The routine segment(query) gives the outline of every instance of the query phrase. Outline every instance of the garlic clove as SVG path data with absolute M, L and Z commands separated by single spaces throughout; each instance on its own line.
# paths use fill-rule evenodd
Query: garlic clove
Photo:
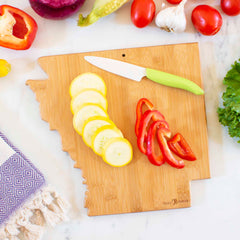
M 184 11 L 184 6 L 187 1 L 188 0 L 184 0 L 176 7 L 169 7 L 162 10 L 156 15 L 155 22 L 156 24 L 159 28 L 168 32 L 181 32 L 185 31 L 186 27 L 186 17 Z

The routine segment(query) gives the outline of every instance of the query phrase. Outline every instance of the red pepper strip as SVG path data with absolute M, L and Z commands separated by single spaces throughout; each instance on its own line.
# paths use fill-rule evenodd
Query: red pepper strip
M 167 141 L 165 138 L 165 137 L 169 137 L 168 128 L 167 131 L 163 128 L 159 128 L 157 132 L 157 138 L 161 151 L 166 162 L 170 165 L 176 168 L 183 168 L 185 165 L 183 160 L 177 160 L 172 154 L 168 146 Z
M 148 126 L 151 120 L 157 121 L 158 120 L 164 120 L 164 117 L 159 111 L 155 110 L 147 110 L 143 115 L 140 122 L 139 131 L 139 135 L 137 139 L 137 142 L 139 150 L 143 153 L 146 154 L 146 149 L 144 145 L 146 137 L 147 137 Z M 169 127 L 167 121 L 166 123 L 169 129 Z
M 165 160 L 160 150 L 160 153 L 157 157 L 155 150 L 155 141 L 156 133 L 159 128 L 164 128 L 167 133 L 167 130 L 170 134 L 170 130 L 167 128 L 169 127 L 166 121 L 160 120 L 152 123 L 149 128 L 147 137 L 146 148 L 146 153 L 150 162 L 155 165 L 159 166 L 163 164 L 165 161 Z
M 196 156 L 195 155 L 190 147 L 187 142 L 180 133 L 176 133 L 172 139 L 168 141 L 168 145 L 172 152 L 174 153 L 181 158 L 187 160 L 192 161 L 196 160 Z
M 154 106 L 153 105 L 149 100 L 145 98 L 141 98 L 138 102 L 137 104 L 136 111 L 136 116 L 135 133 L 137 137 L 139 135 L 139 131 L 140 121 L 143 115 L 143 106 L 146 105 L 148 109 L 152 110 Z
M 19 50 L 24 50 L 30 48 L 31 45 L 35 38 L 38 27 L 37 24 L 33 18 L 29 15 L 23 11 L 17 8 L 7 5 L 4 5 L 0 6 L 0 46 L 12 49 Z

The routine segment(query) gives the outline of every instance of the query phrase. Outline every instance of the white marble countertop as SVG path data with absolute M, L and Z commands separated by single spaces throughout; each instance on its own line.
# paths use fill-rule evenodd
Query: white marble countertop
M 221 94 L 224 89 L 222 81 L 231 64 L 240 57 L 240 16 L 234 17 L 229 17 L 223 14 L 224 23 L 221 30 L 217 35 L 208 37 L 195 32 L 189 20 L 187 32 L 180 34 L 172 34 L 160 31 L 154 24 L 142 29 L 138 29 L 130 22 L 130 2 L 116 12 L 85 28 L 77 28 L 77 14 L 63 21 L 55 21 L 43 19 L 34 13 L 27 0 L 1 0 L 1 4 L 8 4 L 22 9 L 33 16 L 38 23 L 39 29 L 35 42 L 29 50 L 21 51 L 0 48 L 0 58 L 5 59 L 12 65 L 12 70 L 8 76 L 0 79 L 0 128 L 15 145 L 22 150 L 45 175 L 48 181 L 58 189 L 70 203 L 72 207 L 70 214 L 71 221 L 60 225 L 53 229 L 47 229 L 42 240 L 112 239 L 129 239 L 134 240 L 141 239 L 192 239 L 196 240 L 209 239 L 237 239 L 240 233 L 239 223 L 240 215 L 240 145 L 228 136 L 227 130 L 219 124 L 216 112 Z M 209 144 L 211 179 L 191 182 L 191 189 L 192 207 L 185 209 L 169 210 L 119 215 L 92 217 L 87 217 L 87 211 L 84 207 L 84 193 L 86 189 L 82 182 L 81 170 L 73 168 L 73 163 L 68 154 L 61 150 L 61 142 L 58 132 L 49 130 L 48 123 L 41 120 L 39 106 L 34 94 L 25 84 L 26 79 L 43 79 L 47 77 L 37 63 L 37 60 L 40 56 L 101 50 L 180 43 L 185 42 L 199 42 L 202 73 L 204 82 Z M 87 0 L 80 12 L 85 14 L 90 11 L 93 0 Z M 218 1 L 212 0 L 207 0 L 200 3 L 209 3 L 219 9 Z M 186 7 L 187 11 L 197 4 L 194 0 L 189 0 Z M 159 8 L 161 0 L 156 6 Z

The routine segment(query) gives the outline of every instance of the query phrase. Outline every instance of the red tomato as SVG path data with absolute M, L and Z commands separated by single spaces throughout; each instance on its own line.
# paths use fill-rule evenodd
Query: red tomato
M 222 23 L 222 17 L 220 13 L 214 8 L 208 5 L 200 5 L 196 7 L 195 7 L 192 13 L 192 14 L 191 18 L 194 26 L 197 30 L 198 31 L 204 35 L 214 35 L 221 29 Z
M 154 1 L 152 0 L 134 0 L 131 6 L 131 19 L 133 23 L 136 27 L 142 28 L 146 26 L 151 23 L 155 15 L 155 11 L 156 7 Z
M 167 2 L 169 2 L 171 4 L 178 4 L 183 0 L 167 0 Z
M 226 15 L 234 16 L 238 15 L 240 12 L 240 0 L 221 0 L 221 7 L 224 13 L 228 14 Z

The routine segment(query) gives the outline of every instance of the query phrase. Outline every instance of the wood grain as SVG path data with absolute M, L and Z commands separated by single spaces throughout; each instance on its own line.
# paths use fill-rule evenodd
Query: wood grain
M 56 129 L 61 134 L 63 150 L 68 152 L 75 163 L 75 167 L 82 169 L 82 174 L 88 189 L 85 200 L 85 205 L 88 209 L 88 216 L 137 212 L 166 209 L 189 207 L 191 204 L 189 182 L 194 179 L 204 179 L 210 177 L 209 166 L 207 128 L 205 111 L 204 96 L 198 96 L 183 90 L 168 87 L 157 84 L 145 78 L 139 83 L 112 74 L 99 69 L 86 62 L 83 57 L 87 55 L 102 56 L 120 60 L 143 66 L 157 69 L 188 78 L 203 87 L 201 76 L 198 43 L 183 44 L 114 50 L 41 57 L 38 62 L 50 78 L 46 80 L 28 80 L 27 83 L 36 94 L 36 98 L 40 103 L 40 108 L 42 119 L 48 122 L 51 130 Z M 107 97 L 109 105 L 108 112 L 110 117 L 122 131 L 125 137 L 132 143 L 134 154 L 132 162 L 127 166 L 120 168 L 114 168 L 103 162 L 101 158 L 94 154 L 92 150 L 85 145 L 82 139 L 74 130 L 72 124 L 72 115 L 70 109 L 69 85 L 76 76 L 85 72 L 93 72 L 102 76 L 106 83 L 107 89 Z M 176 169 L 166 164 L 160 167 L 150 164 L 145 155 L 141 154 L 136 145 L 136 139 L 134 131 L 136 102 L 142 97 L 146 97 L 162 112 L 169 123 L 172 133 L 181 132 L 193 149 L 198 158 L 195 162 L 185 161 L 186 165 L 184 169 Z

